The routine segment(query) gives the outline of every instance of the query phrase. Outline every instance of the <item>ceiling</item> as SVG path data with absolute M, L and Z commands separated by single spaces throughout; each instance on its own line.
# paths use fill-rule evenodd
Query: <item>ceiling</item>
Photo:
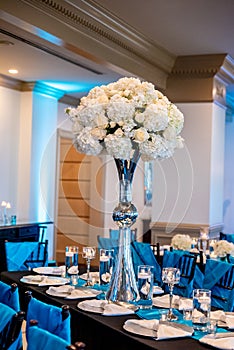
M 160 0 L 146 0 L 143 5 L 142 0 L 98 0 L 96 2 L 130 25 L 175 56 L 186 55 L 227 53 L 234 58 L 234 22 L 233 18 L 234 10 L 234 0 Z M 79 97 L 86 93 L 91 88 L 96 85 L 104 84 L 119 78 L 120 74 L 101 64 L 79 56 L 75 54 L 67 60 L 63 57 L 30 45 L 26 42 L 20 41 L 17 36 L 9 36 L 4 32 L 0 32 L 0 41 L 11 41 L 11 45 L 0 44 L 0 74 L 9 75 L 8 68 L 16 67 L 19 71 L 17 78 L 24 81 L 41 81 L 49 83 L 58 88 L 65 90 L 68 94 Z M 79 76 L 79 83 L 76 82 Z

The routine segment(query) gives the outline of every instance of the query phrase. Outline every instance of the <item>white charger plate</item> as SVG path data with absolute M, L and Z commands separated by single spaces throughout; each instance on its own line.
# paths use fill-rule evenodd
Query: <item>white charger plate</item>
M 37 268 L 33 268 L 33 271 L 39 274 L 48 275 L 53 275 L 60 276 L 62 272 L 62 269 L 59 267 L 35 267 Z
M 46 293 L 51 296 L 57 297 L 61 297 L 67 299 L 73 300 L 80 299 L 87 299 L 94 298 L 98 295 L 102 293 L 101 291 L 96 290 L 88 288 L 86 290 L 85 288 L 83 294 L 79 295 L 72 295 L 72 293 L 68 293 L 64 292 L 59 293 L 54 291 L 49 290 L 46 290 Z
M 43 280 L 39 281 L 31 280 L 23 277 L 19 280 L 22 282 L 27 284 L 38 285 L 44 286 L 51 285 L 63 285 L 71 282 L 70 281 L 70 280 L 66 278 L 52 277 L 49 278 L 48 281 L 43 282 Z
M 151 329 L 149 329 L 135 325 L 133 328 L 130 324 L 124 324 L 122 328 L 128 332 L 139 335 L 146 337 L 157 337 L 157 332 Z
M 93 307 L 88 304 L 88 300 L 84 300 L 86 301 L 82 301 L 77 304 L 77 306 L 80 310 L 85 311 L 91 312 L 93 313 L 102 314 L 104 310 L 102 309 L 104 308 L 98 307 L 95 308 Z

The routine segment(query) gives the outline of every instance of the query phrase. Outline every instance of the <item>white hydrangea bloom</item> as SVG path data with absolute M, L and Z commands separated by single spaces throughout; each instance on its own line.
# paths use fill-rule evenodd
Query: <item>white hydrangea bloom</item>
M 215 243 L 213 247 L 214 250 L 214 254 L 219 257 L 224 257 L 228 254 L 234 256 L 234 244 L 225 240 L 220 240 Z
M 153 84 L 146 82 L 141 82 L 138 78 L 122 78 L 115 82 L 91 89 L 87 96 L 81 98 L 79 106 L 76 108 L 67 107 L 65 111 L 68 114 L 73 125 L 72 130 L 75 137 L 75 145 L 80 152 L 91 154 L 99 154 L 105 148 L 107 153 L 119 158 L 130 159 L 133 147 L 132 144 L 139 149 L 143 160 L 161 159 L 173 156 L 175 148 L 179 148 L 183 147 L 183 138 L 179 135 L 183 127 L 184 120 L 183 115 L 176 106 L 169 101 L 161 92 L 155 89 Z
M 177 234 L 173 236 L 171 241 L 171 245 L 174 249 L 185 250 L 190 250 L 191 248 L 192 240 L 190 236 L 189 235 L 181 234 Z

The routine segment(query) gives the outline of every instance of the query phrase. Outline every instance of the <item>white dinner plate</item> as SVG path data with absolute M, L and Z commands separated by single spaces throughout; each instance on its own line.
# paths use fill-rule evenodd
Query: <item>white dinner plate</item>
M 62 269 L 59 267 L 35 267 L 37 268 L 33 268 L 33 271 L 39 274 L 48 275 L 53 275 L 60 276 L 62 272 Z
M 102 314 L 104 310 L 102 307 L 94 307 L 89 305 L 88 300 L 84 300 L 86 301 L 82 301 L 77 304 L 77 306 L 80 310 L 85 311 L 91 312 L 93 313 Z
M 149 329 L 135 325 L 132 328 L 131 324 L 124 324 L 122 328 L 128 332 L 139 335 L 147 337 L 157 337 L 157 332 L 151 329 Z
M 45 280 L 46 281 L 40 280 L 31 280 L 25 277 L 23 277 L 19 280 L 22 282 L 27 284 L 40 285 L 38 286 L 55 285 L 63 285 L 71 282 L 70 281 L 70 280 L 65 278 L 55 277 L 50 277 Z
M 94 298 L 102 292 L 100 291 L 88 288 L 80 289 L 81 293 L 80 294 L 76 294 L 72 292 L 70 293 L 63 292 L 59 293 L 55 291 L 51 290 L 46 290 L 46 293 L 51 296 L 57 297 L 61 297 L 67 299 L 73 300 L 78 299 L 85 299 Z

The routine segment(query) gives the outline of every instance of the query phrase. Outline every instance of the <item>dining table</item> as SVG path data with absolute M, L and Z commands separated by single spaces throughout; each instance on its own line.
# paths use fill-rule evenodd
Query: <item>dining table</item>
M 128 332 L 123 329 L 123 325 L 127 319 L 139 319 L 138 315 L 134 314 L 130 315 L 112 316 L 105 316 L 90 312 L 80 310 L 77 306 L 79 300 L 70 300 L 58 297 L 51 296 L 46 293 L 48 286 L 40 286 L 32 284 L 27 284 L 20 281 L 22 277 L 28 274 L 32 274 L 32 271 L 22 271 L 10 272 L 6 271 L 1 273 L 0 277 L 2 281 L 8 284 L 17 283 L 19 289 L 21 308 L 22 310 L 26 311 L 26 303 L 25 292 L 28 291 L 32 292 L 32 296 L 46 303 L 52 304 L 57 306 L 68 305 L 70 309 L 71 319 L 71 332 L 72 342 L 83 341 L 86 345 L 87 350 L 138 350 L 147 350 L 151 349 L 166 350 L 181 350 L 194 349 L 198 350 L 207 349 L 207 346 L 203 345 L 197 340 L 191 337 L 178 338 L 162 340 L 155 340 L 154 338 L 139 336 Z

